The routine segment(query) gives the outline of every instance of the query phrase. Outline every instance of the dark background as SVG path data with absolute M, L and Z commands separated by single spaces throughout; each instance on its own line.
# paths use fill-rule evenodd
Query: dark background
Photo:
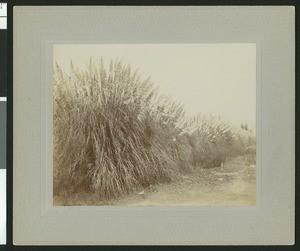
M 12 146 L 13 133 L 12 129 L 13 123 L 12 115 L 13 107 L 12 108 L 13 101 L 13 52 L 12 45 L 13 41 L 12 28 L 13 27 L 12 12 L 13 6 L 20 5 L 161 5 L 207 5 L 211 6 L 218 5 L 242 5 L 246 6 L 253 5 L 291 5 L 296 6 L 296 45 L 298 45 L 299 37 L 298 29 L 299 25 L 299 14 L 298 16 L 299 1 L 293 0 L 254 0 L 250 1 L 246 0 L 202 0 L 195 1 L 189 0 L 154 0 L 150 1 L 142 0 L 129 0 L 124 1 L 118 0 L 107 0 L 103 1 L 91 0 L 76 0 L 72 1 L 62 0 L 45 0 L 41 1 L 31 0 L 8 0 L 8 16 L 7 45 L 8 60 L 5 62 L 5 55 L 0 51 L 1 59 L 1 73 L 3 68 L 7 67 L 7 95 L 8 99 L 7 106 L 7 246 L 0 246 L 0 251 L 5 250 L 171 250 L 215 250 L 295 250 L 299 249 L 299 216 L 298 212 L 299 198 L 299 172 L 297 169 L 299 161 L 299 156 L 297 154 L 299 143 L 299 136 L 298 129 L 299 121 L 296 115 L 296 205 L 296 242 L 294 246 L 205 246 L 118 246 L 31 246 L 12 246 L 12 186 L 13 182 L 12 175 L 12 169 L 13 165 L 12 161 L 13 145 Z M 296 101 L 299 95 L 299 89 L 297 83 L 299 69 L 298 68 L 298 46 L 296 46 Z M 0 96 L 2 96 L 6 89 L 6 82 L 5 79 L 1 85 Z M 298 101 L 296 104 L 296 114 L 298 113 L 299 107 Z M 2 41 L 2 34 L 0 49 L 6 41 Z M 3 0 L 2 2 L 7 2 Z
M 6 97 L 7 93 L 6 91 L 7 85 L 7 30 L 0 30 L 0 97 Z

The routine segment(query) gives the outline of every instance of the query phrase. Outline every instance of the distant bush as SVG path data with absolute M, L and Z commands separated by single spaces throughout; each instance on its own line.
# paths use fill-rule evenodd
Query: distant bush
M 193 166 L 212 167 L 218 166 L 228 158 L 240 155 L 244 153 L 246 149 L 245 146 L 245 141 L 242 136 L 238 134 L 236 129 L 233 127 L 226 121 L 219 116 L 217 117 L 215 116 L 199 115 L 194 117 L 187 121 L 183 129 L 180 134 L 187 135 L 188 136 L 192 146 L 192 154 L 191 163 Z
M 147 187 L 153 184 L 164 182 L 169 182 L 178 178 L 181 172 L 188 172 L 195 166 L 209 167 L 222 162 L 229 156 L 241 154 L 245 147 L 243 141 L 230 125 L 219 118 L 198 116 L 192 119 L 187 119 L 184 115 L 184 108 L 178 103 L 173 101 L 169 98 L 158 94 L 158 89 L 154 88 L 150 79 L 142 79 L 138 71 L 132 71 L 130 65 L 124 65 L 120 60 L 113 60 L 107 71 L 101 61 L 97 68 L 91 61 L 85 71 L 76 70 L 71 63 L 71 69 L 69 74 L 65 74 L 57 64 L 54 74 L 54 193 L 59 194 L 64 191 L 71 193 L 84 192 L 97 193 L 100 198 L 106 199 L 113 198 L 141 187 Z

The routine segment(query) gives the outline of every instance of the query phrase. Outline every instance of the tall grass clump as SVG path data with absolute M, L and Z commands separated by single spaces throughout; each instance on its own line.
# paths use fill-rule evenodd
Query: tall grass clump
M 181 142 L 174 141 L 177 131 L 173 124 L 184 115 L 182 106 L 165 97 L 159 96 L 149 79 L 142 79 L 138 71 L 132 72 L 131 67 L 118 60 L 113 60 L 110 64 L 108 72 L 102 62 L 97 66 L 90 61 L 86 71 L 76 70 L 71 63 L 70 74 L 65 74 L 57 64 L 54 76 L 54 193 L 58 194 L 63 190 L 67 190 L 70 194 L 84 191 L 96 193 L 102 198 L 112 198 L 140 187 L 145 187 L 160 182 L 168 182 L 178 177 L 181 168 L 187 166 L 183 151 L 179 150 Z
M 201 166 L 205 168 L 218 166 L 228 158 L 239 156 L 245 152 L 246 148 L 244 139 L 238 130 L 220 116 L 204 115 L 199 114 L 199 115 L 193 117 L 186 121 L 181 126 L 182 129 L 179 136 L 184 137 L 188 137 L 189 142 L 192 147 L 190 163 L 194 166 Z

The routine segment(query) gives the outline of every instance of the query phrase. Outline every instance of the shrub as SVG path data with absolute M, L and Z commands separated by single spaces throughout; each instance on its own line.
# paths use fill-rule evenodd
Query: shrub
M 225 161 L 228 157 L 232 157 L 237 156 L 243 154 L 245 150 L 244 143 L 241 137 L 237 132 L 235 128 L 231 126 L 228 122 L 221 118 L 221 116 L 203 115 L 200 114 L 190 119 L 181 133 L 187 135 L 190 139 L 192 147 L 192 153 L 191 164 L 195 166 L 210 167 L 220 166 L 221 163 Z
M 77 71 L 71 65 L 71 73 L 67 75 L 63 73 L 59 66 L 56 65 L 54 87 L 54 184 L 54 192 L 58 193 L 62 190 L 68 190 L 71 194 L 81 191 L 96 192 L 101 198 L 113 198 L 125 192 L 129 192 L 138 187 L 145 187 L 160 182 L 168 182 L 178 177 L 182 164 L 185 160 L 179 143 L 174 141 L 177 131 L 173 124 L 183 115 L 183 108 L 178 104 L 158 95 L 149 79 L 143 80 L 137 71 L 132 72 L 129 65 L 124 66 L 120 60 L 111 61 L 109 71 L 105 70 L 102 62 L 98 69 L 91 61 L 86 72 Z

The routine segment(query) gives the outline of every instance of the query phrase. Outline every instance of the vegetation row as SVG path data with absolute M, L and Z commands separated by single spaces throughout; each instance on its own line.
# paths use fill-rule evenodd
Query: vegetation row
M 185 115 L 183 106 L 170 98 L 160 94 L 149 78 L 144 80 L 137 70 L 133 72 L 130 65 L 124 65 L 120 60 L 112 60 L 107 70 L 102 61 L 97 65 L 91 61 L 84 71 L 75 69 L 71 62 L 70 73 L 65 74 L 57 64 L 54 73 L 54 194 L 58 195 L 64 192 L 71 194 L 83 192 L 96 193 L 100 199 L 110 199 L 140 188 L 145 188 L 158 183 L 170 182 L 180 178 L 182 173 L 187 173 L 199 166 L 207 168 L 219 165 L 228 158 L 244 154 L 251 145 L 255 144 L 254 138 L 241 133 L 241 128 L 237 129 L 219 116 L 200 115 L 190 118 Z

